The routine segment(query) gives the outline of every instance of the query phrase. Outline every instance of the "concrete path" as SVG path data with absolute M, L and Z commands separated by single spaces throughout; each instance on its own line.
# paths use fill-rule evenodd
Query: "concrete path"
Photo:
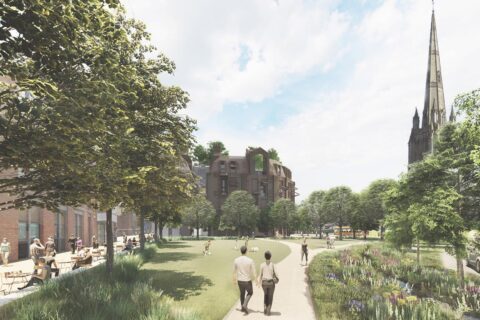
M 456 258 L 444 251 L 443 253 L 442 251 L 441 257 L 443 264 L 444 268 L 456 271 L 457 269 Z M 465 260 L 463 260 L 465 274 L 469 274 L 477 276 L 479 276 L 479 273 L 478 273 L 473 269 L 467 266 Z
M 280 280 L 275 289 L 271 312 L 271 316 L 275 319 L 299 319 L 303 320 L 316 319 L 313 305 L 308 285 L 307 267 L 300 264 L 301 254 L 301 245 L 286 241 L 278 241 L 290 247 L 291 253 L 275 266 Z M 224 318 L 224 320 L 228 320 L 247 319 L 251 320 L 258 319 L 265 319 L 263 312 L 263 291 L 261 287 L 254 286 L 254 292 L 248 306 L 249 311 L 249 315 L 245 315 L 241 311 L 239 299 Z M 309 263 L 315 255 L 329 249 L 323 248 L 318 249 L 309 250 Z M 336 247 L 335 249 L 341 249 L 352 245 L 345 245 Z M 263 240 L 266 241 L 275 241 L 273 240 Z

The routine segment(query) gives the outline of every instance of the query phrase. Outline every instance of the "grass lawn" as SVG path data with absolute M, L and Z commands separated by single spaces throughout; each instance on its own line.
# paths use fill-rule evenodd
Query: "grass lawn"
M 186 308 L 198 314 L 201 319 L 222 319 L 238 298 L 238 287 L 234 285 L 232 279 L 234 258 L 240 255 L 239 250 L 234 250 L 236 240 L 212 240 L 211 255 L 204 256 L 202 252 L 205 241 L 181 241 L 169 242 L 161 245 L 155 256 L 142 266 L 139 276 L 149 278 L 148 282 L 155 288 L 174 299 L 174 306 Z M 255 253 L 249 252 L 248 256 L 255 260 L 258 272 L 259 264 L 264 261 L 263 252 L 269 249 L 272 253 L 272 260 L 277 263 L 290 253 L 290 249 L 281 243 L 261 240 L 249 240 L 249 247 L 258 247 L 260 251 Z M 238 241 L 238 247 L 244 242 Z M 253 292 L 261 290 L 255 287 Z
M 309 249 L 327 248 L 326 241 L 325 239 L 307 239 L 307 242 Z M 352 239 L 348 238 L 341 241 L 337 239 L 335 243 L 336 248 L 338 246 L 354 244 L 360 243 L 364 241 L 363 239 Z M 283 241 L 287 241 L 299 244 L 303 243 L 303 239 L 282 239 Z M 378 239 L 368 239 L 368 237 L 366 241 L 378 241 Z

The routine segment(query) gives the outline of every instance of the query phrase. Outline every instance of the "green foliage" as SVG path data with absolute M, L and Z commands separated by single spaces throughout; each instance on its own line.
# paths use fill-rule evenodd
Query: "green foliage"
M 200 164 L 205 165 L 210 165 L 215 158 L 215 154 L 218 153 L 222 155 L 228 156 L 229 153 L 225 146 L 223 142 L 219 141 L 212 141 L 208 143 L 207 147 L 200 145 L 195 146 L 193 153 L 193 159 Z
M 356 229 L 365 231 L 377 229 L 383 221 L 386 215 L 385 197 L 388 191 L 395 186 L 396 182 L 394 180 L 386 179 L 381 179 L 373 182 L 364 190 L 359 195 L 359 207 L 354 216 L 351 225 Z
M 70 319 L 74 320 L 87 319 L 180 319 L 188 320 L 199 319 L 195 315 L 185 310 L 174 307 L 171 299 L 163 296 L 161 291 L 155 290 L 149 283 L 148 279 L 142 279 L 139 275 L 141 266 L 145 261 L 140 255 L 117 257 L 113 275 L 107 275 L 104 268 L 97 267 L 52 281 L 46 283 L 35 293 L 0 308 L 0 319 Z M 153 250 L 153 246 L 147 248 L 147 252 Z
M 330 222 L 334 222 L 341 227 L 346 225 L 351 222 L 351 219 L 355 212 L 358 208 L 358 199 L 349 187 L 343 186 L 338 186 L 340 187 L 335 187 L 328 190 L 323 199 L 321 210 L 325 213 L 326 220 Z M 342 233 L 340 233 L 340 239 L 343 239 Z
M 273 206 L 271 212 L 272 220 L 275 227 L 281 230 L 283 236 L 287 236 L 295 227 L 296 219 L 296 208 L 294 203 L 290 199 L 281 198 L 276 201 Z
M 259 210 L 255 204 L 254 198 L 246 191 L 233 191 L 228 197 L 222 207 L 222 214 L 220 220 L 220 230 L 231 230 L 236 231 L 239 236 L 241 235 L 250 234 L 255 229 L 259 214 Z
M 336 253 L 322 253 L 316 256 L 310 265 L 308 273 L 311 290 L 317 313 L 318 319 L 460 319 L 465 311 L 478 312 L 480 307 L 477 289 L 480 281 L 468 283 L 466 291 L 462 289 L 458 279 L 452 274 L 440 269 L 427 267 L 418 267 L 411 258 L 391 248 L 376 246 L 362 246 Z
M 205 195 L 201 194 L 198 194 L 191 199 L 191 200 L 182 210 L 182 220 L 183 224 L 197 229 L 197 239 L 199 236 L 199 232 L 198 234 L 200 228 L 207 228 L 213 226 L 215 219 L 216 215 L 216 211 L 210 201 L 206 199 Z

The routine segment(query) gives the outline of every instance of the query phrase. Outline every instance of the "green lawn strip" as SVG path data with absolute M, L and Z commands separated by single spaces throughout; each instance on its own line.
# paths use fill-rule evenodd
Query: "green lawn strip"
M 318 249 L 321 248 L 327 248 L 326 241 L 325 239 L 312 239 L 308 238 L 307 241 L 308 246 L 310 250 Z M 335 242 L 335 246 L 352 245 L 361 243 L 366 240 L 360 239 L 354 239 L 346 238 L 348 239 L 341 240 L 341 241 L 337 239 Z M 303 241 L 303 239 L 280 239 L 278 240 L 286 241 L 299 244 L 300 245 Z M 367 241 L 378 241 L 378 239 L 368 239 L 367 237 Z
M 476 316 L 480 308 L 480 281 L 467 281 L 466 290 L 461 290 L 457 279 L 453 273 L 439 268 L 441 261 L 439 257 L 441 250 L 421 250 L 421 267 L 416 266 L 413 251 L 405 254 L 390 248 L 384 247 L 381 243 L 365 246 L 359 246 L 338 252 L 325 252 L 316 256 L 309 267 L 308 273 L 311 292 L 318 318 L 325 319 L 460 319 L 465 311 Z M 408 290 L 413 284 L 413 291 Z M 407 288 L 404 283 L 410 284 Z
M 222 319 L 238 298 L 238 287 L 232 283 L 233 260 L 240 255 L 239 248 L 243 241 L 238 241 L 238 247 L 235 251 L 235 240 L 212 240 L 211 255 L 202 255 L 204 241 L 185 241 L 169 242 L 159 248 L 156 255 L 147 263 L 143 265 L 140 276 L 145 278 L 156 289 L 163 290 L 164 294 L 174 299 L 174 305 L 183 308 L 187 308 L 199 315 L 203 319 Z M 258 270 L 259 264 L 264 261 L 263 253 L 267 250 L 272 251 L 272 258 L 275 263 L 279 262 L 291 252 L 288 246 L 277 242 L 257 240 L 249 240 L 249 247 L 259 247 L 259 252 L 248 252 L 248 256 L 254 260 Z M 254 287 L 254 294 L 261 294 L 261 288 Z
M 132 319 L 147 320 L 159 319 L 168 320 L 180 319 L 185 320 L 197 320 L 201 318 L 190 312 L 173 305 L 173 300 L 163 295 L 139 277 L 140 267 L 144 260 L 140 255 L 117 257 L 115 262 L 113 276 L 106 276 L 104 264 L 96 267 L 60 278 L 56 281 L 50 281 L 43 285 L 35 292 L 23 298 L 19 299 L 0 308 L 0 319 L 19 320 L 39 319 L 60 320 L 66 319 L 77 320 L 115 319 L 122 320 L 128 320 Z M 150 254 L 156 249 L 149 249 Z

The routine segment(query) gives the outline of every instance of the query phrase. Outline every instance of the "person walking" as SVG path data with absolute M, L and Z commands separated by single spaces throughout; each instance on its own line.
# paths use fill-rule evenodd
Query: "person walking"
M 306 237 L 304 237 L 303 240 L 301 251 L 301 266 L 303 262 L 303 258 L 305 257 L 305 266 L 308 265 L 308 246 Z
M 99 245 L 97 239 L 96 240 L 96 235 L 93 235 L 92 238 L 92 248 L 94 249 L 98 249 Z
M 233 281 L 237 283 L 240 293 L 241 311 L 248 315 L 248 304 L 253 294 L 253 290 L 252 279 L 256 279 L 256 272 L 254 263 L 252 259 L 246 256 L 247 250 L 247 246 L 242 246 L 240 249 L 242 255 L 238 257 L 234 260 L 234 264 Z
M 33 273 L 35 274 L 36 270 L 37 265 L 38 267 L 39 260 L 42 255 L 42 253 L 45 249 L 45 247 L 43 246 L 38 238 L 34 238 L 31 245 L 30 246 L 30 255 L 32 260 L 34 264 L 34 269 Z
M 45 254 L 47 257 L 51 256 L 55 256 L 55 243 L 52 237 L 48 237 L 48 239 L 46 243 L 45 244 Z
M 10 244 L 7 239 L 8 238 L 3 238 L 3 240 L 1 244 L 0 245 L 0 252 L 2 260 L 3 266 L 8 266 L 8 260 L 10 252 Z
M 278 283 L 278 274 L 275 269 L 275 265 L 270 261 L 272 256 L 270 251 L 266 251 L 264 255 L 266 261 L 260 265 L 260 272 L 259 277 L 257 282 L 260 283 L 260 280 L 264 293 L 264 315 L 270 315 L 274 292 L 275 290 L 275 284 Z
M 79 237 L 77 237 L 76 244 L 77 250 L 77 254 L 83 247 L 83 242 L 81 238 Z
M 71 250 L 71 254 L 75 254 L 76 248 L 76 238 L 72 233 L 68 240 L 68 242 L 70 245 Z

